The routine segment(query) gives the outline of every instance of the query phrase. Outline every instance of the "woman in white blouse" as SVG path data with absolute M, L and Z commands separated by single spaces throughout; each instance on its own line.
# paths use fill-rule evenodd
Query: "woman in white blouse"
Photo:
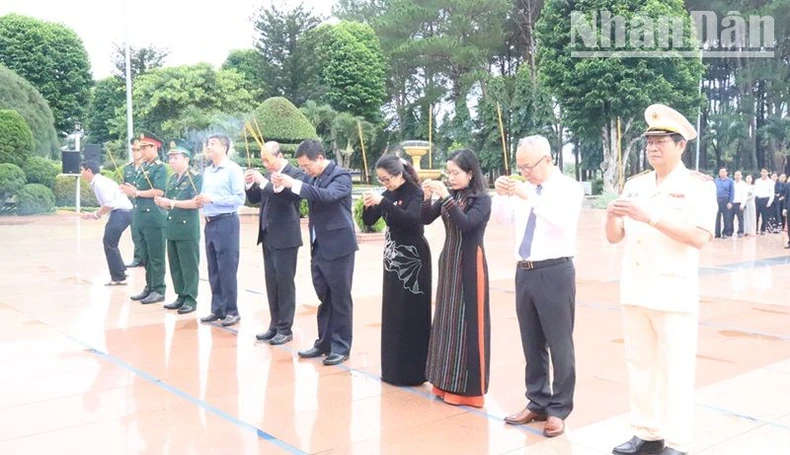
M 744 211 L 744 224 L 745 226 L 744 235 L 748 236 L 756 234 L 756 212 L 754 188 L 752 175 L 745 175 L 745 182 L 748 186 L 748 194 Z

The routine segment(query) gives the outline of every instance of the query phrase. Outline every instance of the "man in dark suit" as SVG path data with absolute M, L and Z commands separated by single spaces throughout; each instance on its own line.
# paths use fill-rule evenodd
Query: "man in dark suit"
M 318 140 L 306 140 L 299 145 L 295 154 L 296 160 L 307 176 L 301 181 L 284 174 L 274 174 L 271 179 L 276 188 L 283 186 L 308 201 L 309 215 L 309 228 L 311 243 L 311 269 L 313 284 L 320 302 L 317 315 L 318 337 L 311 349 L 299 352 L 300 357 L 313 358 L 325 355 L 324 365 L 337 365 L 347 360 L 350 353 L 352 338 L 352 302 L 351 291 L 355 254 L 358 248 L 352 215 L 352 185 L 350 172 L 325 159 L 323 147 Z
M 301 198 L 290 191 L 276 192 L 272 183 L 257 170 L 249 169 L 245 173 L 246 193 L 248 201 L 261 204 L 259 214 L 258 244 L 262 244 L 267 295 L 270 312 L 270 321 L 268 330 L 255 336 L 259 341 L 267 341 L 273 345 L 280 345 L 292 341 L 292 328 L 295 311 L 295 278 L 298 250 L 302 243 L 299 207 Z M 261 154 L 262 162 L 272 175 L 285 174 L 300 180 L 304 177 L 304 173 L 289 163 L 282 154 L 278 142 L 270 141 L 265 144 Z

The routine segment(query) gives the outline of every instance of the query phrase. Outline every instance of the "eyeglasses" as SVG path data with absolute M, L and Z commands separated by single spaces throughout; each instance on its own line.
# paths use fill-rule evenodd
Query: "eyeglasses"
M 646 142 L 646 146 L 649 147 L 654 146 L 659 148 L 671 142 L 675 142 L 671 139 L 667 139 L 655 140 L 647 139 Z
M 385 185 L 390 183 L 391 179 L 391 177 L 378 177 L 377 175 L 377 181 L 382 184 Z
M 543 155 L 545 156 L 541 157 L 538 161 L 531 165 L 526 164 L 524 165 L 518 165 L 517 168 L 518 170 L 523 172 L 527 172 L 531 171 L 547 158 L 550 156 L 548 155 Z

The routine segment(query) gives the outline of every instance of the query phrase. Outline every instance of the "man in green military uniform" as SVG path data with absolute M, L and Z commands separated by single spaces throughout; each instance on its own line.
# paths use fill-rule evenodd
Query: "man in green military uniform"
M 138 137 L 133 137 L 130 142 L 133 161 L 126 164 L 123 168 L 123 183 L 129 183 L 134 185 L 139 170 L 143 160 Z M 134 216 L 132 220 L 131 230 L 134 247 L 133 261 L 125 266 L 128 268 L 143 266 L 142 257 L 142 243 L 140 239 L 141 235 L 134 222 Z M 134 205 L 134 198 L 131 199 Z
M 170 177 L 164 197 L 155 198 L 156 205 L 169 211 L 166 225 L 167 253 L 171 276 L 177 297 L 175 301 L 164 306 L 167 309 L 178 309 L 179 315 L 196 311 L 199 276 L 199 254 L 200 222 L 198 206 L 194 199 L 201 191 L 203 177 L 191 171 L 189 167 L 192 151 L 182 142 L 171 142 L 168 154 L 170 166 L 175 173 Z
M 164 277 L 165 271 L 165 232 L 166 214 L 154 203 L 154 198 L 163 196 L 167 181 L 167 172 L 164 165 L 158 158 L 158 150 L 162 145 L 162 141 L 152 134 L 144 133 L 139 136 L 139 143 L 144 162 L 141 166 L 133 185 L 128 183 L 121 186 L 122 191 L 129 196 L 135 197 L 135 204 L 133 216 L 134 222 L 141 235 L 142 251 L 146 274 L 146 285 L 144 291 L 130 298 L 144 304 L 150 304 L 164 301 L 165 287 Z

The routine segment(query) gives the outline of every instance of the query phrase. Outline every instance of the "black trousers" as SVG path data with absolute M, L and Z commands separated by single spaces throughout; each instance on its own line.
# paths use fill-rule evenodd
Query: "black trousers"
M 352 343 L 353 304 L 351 293 L 352 282 L 355 259 L 355 251 L 343 257 L 330 260 L 326 259 L 322 256 L 320 245 L 315 244 L 313 248 L 311 260 L 311 271 L 313 284 L 320 303 L 317 314 L 318 338 L 313 345 L 321 351 L 344 355 L 349 355 Z
M 119 241 L 122 234 L 129 226 L 132 218 L 132 214 L 130 210 L 114 210 L 110 212 L 109 218 L 105 226 L 103 238 L 103 245 L 105 254 L 112 281 L 122 281 L 126 278 L 125 267 L 121 254 L 118 247 Z
M 564 419 L 572 412 L 576 378 L 574 345 L 572 336 L 575 318 L 575 268 L 572 260 L 547 267 L 530 270 L 517 269 L 515 278 L 516 288 L 516 310 L 521 336 L 522 346 L 526 361 L 525 377 L 527 406 L 530 410 Z M 553 383 L 550 382 L 549 355 L 553 366 Z
M 741 203 L 733 203 L 730 211 L 729 224 L 730 228 L 728 236 L 732 234 L 734 230 L 734 221 L 736 217 L 738 221 L 738 229 L 737 233 L 742 236 L 744 233 L 744 214 L 742 208 Z
M 728 236 L 732 236 L 733 230 L 731 216 L 731 210 L 726 207 L 730 199 L 726 198 L 717 198 L 718 210 L 716 217 L 715 230 L 715 237 Z M 722 221 L 724 225 L 722 231 Z
M 767 197 L 763 198 L 755 198 L 756 210 L 756 220 L 758 224 L 757 229 L 760 233 L 765 233 L 766 231 L 771 229 L 771 208 L 766 206 L 769 200 Z
M 265 239 L 262 245 L 267 296 L 270 312 L 270 319 L 269 330 L 275 330 L 278 334 L 291 335 L 295 311 L 295 276 L 297 263 L 298 247 L 282 249 L 276 249 L 266 244 Z
M 237 214 L 224 217 L 206 222 L 204 230 L 205 246 L 210 287 L 212 292 L 211 305 L 211 312 L 216 315 L 222 317 L 229 315 L 238 316 L 237 300 L 238 296 L 237 274 L 239 261 L 240 241 L 240 222 Z

